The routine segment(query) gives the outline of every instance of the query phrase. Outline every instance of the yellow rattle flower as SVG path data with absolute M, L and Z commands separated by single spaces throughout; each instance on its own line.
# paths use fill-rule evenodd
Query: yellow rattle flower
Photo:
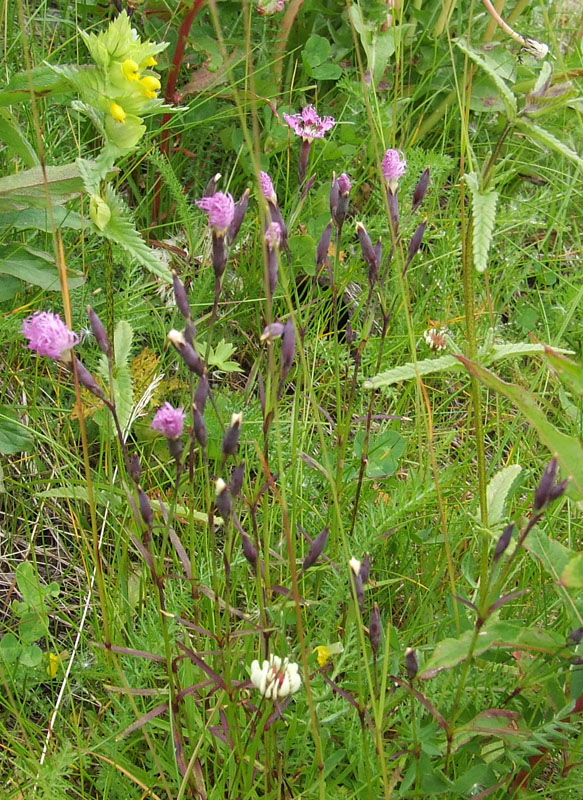
M 139 79 L 140 75 L 138 64 L 132 59 L 128 58 L 122 64 L 122 70 L 125 77 L 128 81 L 136 81 Z
M 61 662 L 61 659 L 56 654 L 52 653 L 48 653 L 48 663 L 46 669 L 48 676 L 52 678 L 56 676 Z
M 116 102 L 112 102 L 110 105 L 110 113 L 115 121 L 121 123 L 125 123 L 126 118 L 126 114 L 123 108 Z
M 161 88 L 161 84 L 159 80 L 152 76 L 146 76 L 140 80 L 140 82 L 144 88 L 147 97 L 151 99 L 156 98 L 157 92 Z
M 158 62 L 156 60 L 153 56 L 150 56 L 142 62 L 142 66 L 143 68 L 152 67 L 156 66 Z
M 321 645 L 316 647 L 313 652 L 317 652 L 317 661 L 319 666 L 322 667 L 325 665 L 332 655 L 336 655 L 342 653 L 344 649 L 341 642 L 329 645 Z

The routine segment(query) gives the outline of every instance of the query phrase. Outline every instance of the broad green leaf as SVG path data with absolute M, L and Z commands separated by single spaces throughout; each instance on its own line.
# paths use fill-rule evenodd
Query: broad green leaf
M 16 412 L 12 409 L 5 406 L 0 406 L 0 452 L 4 455 L 11 455 L 30 450 L 34 443 L 33 437 L 28 428 L 18 421 Z
M 4 303 L 13 299 L 18 292 L 22 289 L 23 285 L 21 281 L 9 276 L 5 276 L 0 282 L 0 303 Z
M 63 227 L 81 231 L 87 224 L 80 214 L 59 205 L 52 206 L 51 215 L 47 209 L 29 208 L 16 211 L 11 211 L 0 213 L 0 229 L 10 228 L 18 231 L 30 229 L 35 229 L 45 232 L 52 232 L 52 225 L 57 229 Z
M 0 108 L 0 140 L 4 142 L 9 151 L 20 157 L 27 167 L 32 167 L 39 164 L 39 160 L 36 152 L 25 136 L 15 116 L 6 108 Z
M 75 163 L 58 166 L 34 167 L 0 178 L 0 211 L 18 210 L 22 207 L 32 206 L 39 208 L 46 208 L 48 204 L 61 204 L 83 190 L 83 185 L 77 165 Z
M 579 396 L 583 396 L 583 366 L 565 357 L 565 356 L 549 347 L 545 347 L 545 358 L 557 374 L 559 378 L 564 384 L 569 389 Z
M 537 403 L 533 395 L 520 386 L 503 381 L 491 372 L 461 356 L 457 357 L 464 364 L 470 373 L 489 388 L 507 397 L 517 406 L 537 432 L 542 441 L 557 458 L 565 475 L 570 478 L 576 499 L 583 499 L 583 448 L 577 439 L 558 430 L 548 419 Z
M 90 197 L 90 207 L 89 211 L 91 220 L 100 231 L 102 231 L 108 223 L 111 217 L 111 212 L 108 206 L 99 195 L 95 194 Z
M 583 589 L 583 554 L 578 554 L 568 562 L 563 571 L 561 577 L 561 582 L 564 587 L 571 589 Z
M 35 97 L 43 97 L 58 94 L 62 94 L 70 91 L 69 83 L 59 75 L 50 67 L 40 66 L 28 71 L 16 74 L 10 80 L 7 85 L 0 89 L 0 106 L 16 105 L 23 102 L 30 101 L 32 93 Z
M 315 67 L 320 65 L 327 61 L 330 56 L 331 48 L 330 42 L 327 39 L 316 34 L 312 34 L 307 40 L 301 55 L 305 64 L 309 67 Z
M 16 568 L 15 572 L 18 589 L 22 597 L 24 604 L 30 609 L 43 610 L 44 606 L 43 597 L 38 576 L 31 562 L 27 561 L 22 561 Z
M 511 465 L 504 468 L 494 475 L 488 484 L 487 489 L 488 522 L 491 527 L 498 525 L 504 521 L 505 507 L 507 499 L 511 491 L 522 471 L 521 465 Z
M 423 670 L 418 677 L 422 679 L 428 679 L 433 677 L 443 670 L 450 669 L 466 659 L 470 651 L 470 645 L 474 636 L 474 630 L 468 630 L 458 638 L 447 638 L 438 643 L 431 657 L 425 664 Z M 496 634 L 492 631 L 485 628 L 478 633 L 478 637 L 473 652 L 473 656 L 478 656 L 492 647 L 496 639 Z
M 499 74 L 492 64 L 488 62 L 487 58 L 472 49 L 462 37 L 456 41 L 457 47 L 475 63 L 485 71 L 494 83 L 499 91 L 505 106 L 507 116 L 511 120 L 515 119 L 517 112 L 517 102 L 516 97 Z
M 520 131 L 528 136 L 537 143 L 542 145 L 561 154 L 576 164 L 579 168 L 583 169 L 583 158 L 571 148 L 552 134 L 547 130 L 526 119 L 517 119 L 514 126 Z
M 406 447 L 406 440 L 398 431 L 388 430 L 370 438 L 366 471 L 367 477 L 374 478 L 395 474 Z M 354 445 L 354 454 L 356 458 L 360 458 L 363 452 L 365 436 L 364 431 L 360 431 L 355 434 Z
M 342 69 L 337 63 L 327 63 L 311 68 L 310 73 L 313 78 L 317 80 L 337 80 L 342 74 Z
M 472 239 L 474 266 L 478 272 L 484 272 L 488 265 L 488 256 L 493 236 L 496 217 L 496 210 L 499 193 L 492 189 L 483 192 L 479 184 L 479 179 L 476 173 L 465 173 L 464 179 L 470 190 L 472 202 L 473 235 Z
M 47 290 L 60 291 L 61 287 L 59 275 L 57 267 L 52 256 L 44 252 L 32 250 L 21 244 L 0 245 L 0 273 L 14 277 Z M 74 273 L 68 278 L 69 289 L 79 288 L 84 282 L 84 276 Z
M 22 647 L 22 646 L 18 639 L 11 631 L 3 635 L 0 639 L 0 664 L 3 660 L 6 663 L 14 663 L 18 660 Z
M 530 736 L 530 731 L 525 728 L 523 719 L 519 713 L 505 709 L 488 709 L 481 712 L 471 720 L 454 731 L 452 752 L 454 752 L 475 736 L 495 737 L 511 743 L 515 742 L 519 739 Z
M 538 560 L 545 571 L 552 577 L 555 582 L 558 582 L 565 568 L 574 554 L 571 550 L 558 541 L 550 538 L 535 526 L 524 542 L 524 548 L 534 557 Z
M 41 664 L 43 656 L 43 652 L 38 645 L 30 645 L 23 648 L 20 654 L 19 663 L 25 666 L 33 668 L 37 667 Z

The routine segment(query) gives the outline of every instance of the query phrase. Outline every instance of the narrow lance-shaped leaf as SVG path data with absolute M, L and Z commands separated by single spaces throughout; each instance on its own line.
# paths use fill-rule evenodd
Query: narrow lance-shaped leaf
M 473 238 L 473 251 L 474 265 L 478 272 L 484 272 L 488 265 L 488 256 L 493 236 L 496 217 L 496 210 L 498 199 L 498 192 L 492 189 L 485 191 L 479 186 L 479 179 L 476 173 L 465 173 L 464 179 L 470 191 L 472 200 Z

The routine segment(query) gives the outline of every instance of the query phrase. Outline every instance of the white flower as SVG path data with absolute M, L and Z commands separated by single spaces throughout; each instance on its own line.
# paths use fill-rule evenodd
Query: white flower
M 354 557 L 352 557 L 349 562 L 349 565 L 356 577 L 357 575 L 357 578 L 360 572 L 361 564 L 359 560 Z
M 448 330 L 445 326 L 439 329 L 435 328 L 431 328 L 425 331 L 423 335 L 426 343 L 430 348 L 437 351 L 441 351 L 446 349 L 447 345 L 446 335 L 448 334 Z
M 283 698 L 298 691 L 301 685 L 301 679 L 298 673 L 298 664 L 290 663 L 287 658 L 283 659 L 275 655 L 271 655 L 269 660 L 264 660 L 261 667 L 258 660 L 254 660 L 251 665 L 251 681 L 265 698 L 274 700 L 279 698 Z

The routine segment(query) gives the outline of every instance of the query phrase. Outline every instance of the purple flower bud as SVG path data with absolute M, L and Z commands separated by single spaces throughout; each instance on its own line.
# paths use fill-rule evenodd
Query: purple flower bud
M 316 250 L 316 272 L 317 274 L 326 262 L 330 245 L 332 229 L 332 219 L 323 231 Z
M 569 640 L 575 644 L 579 644 L 583 639 L 583 627 L 575 629 L 569 634 Z
M 206 371 L 200 378 L 195 392 L 194 403 L 200 414 L 203 414 L 209 393 L 209 385 Z
M 79 341 L 78 336 L 70 330 L 57 313 L 36 311 L 33 315 L 23 321 L 21 330 L 23 335 L 29 340 L 28 348 L 35 351 L 42 356 L 47 356 L 55 360 L 61 360 L 69 363 L 71 359 L 71 350 Z
M 349 177 L 346 173 L 342 173 L 338 179 L 338 189 L 341 196 L 346 196 L 350 193 L 351 187 L 351 183 Z
M 368 582 L 370 571 L 370 555 L 367 551 L 362 561 L 360 566 L 359 573 L 361 579 L 364 585 Z
M 209 225 L 217 235 L 224 237 L 234 217 L 235 209 L 234 201 L 230 193 L 215 192 L 213 195 L 204 197 L 195 203 L 209 215 Z
M 177 307 L 183 317 L 188 321 L 191 317 L 191 311 L 185 289 L 176 272 L 177 271 L 172 270 L 174 295 Z
M 274 250 L 279 247 L 281 239 L 281 226 L 276 222 L 271 221 L 267 228 L 264 235 L 264 241 L 268 250 Z
M 369 625 L 369 638 L 373 652 L 376 656 L 380 642 L 381 636 L 381 621 L 379 608 L 377 603 L 375 602 L 370 616 Z
M 379 238 L 374 246 L 374 250 L 376 259 L 376 263 L 380 266 L 382 258 L 382 241 L 380 237 Z
M 364 602 L 364 593 L 363 582 L 359 574 L 351 572 L 351 576 L 354 583 L 354 587 L 358 604 L 360 609 L 362 609 Z
M 418 670 L 418 661 L 416 653 L 413 648 L 407 648 L 405 652 L 405 668 L 408 676 L 410 680 L 413 680 L 417 674 Z
M 87 311 L 91 329 L 101 351 L 109 358 L 111 357 L 111 345 L 104 326 L 98 316 L 92 308 L 88 304 Z
M 422 174 L 414 190 L 412 204 L 412 211 L 416 211 L 423 201 L 428 188 L 430 177 L 430 171 L 427 167 Z
M 241 462 L 232 472 L 229 487 L 232 497 L 238 497 L 241 491 L 244 477 L 245 469 L 245 463 Z
M 249 536 L 245 533 L 241 533 L 242 547 L 243 553 L 246 559 L 251 565 L 255 570 L 257 562 L 257 552 Z
M 553 486 L 558 469 L 558 461 L 554 456 L 546 467 L 535 491 L 533 506 L 534 511 L 540 511 L 549 501 L 549 495 Z
M 514 527 L 514 523 L 510 523 L 504 530 L 497 541 L 494 553 L 493 561 L 496 563 L 505 551 L 509 544 L 513 533 Z
M 396 192 L 393 193 L 390 188 L 387 188 L 387 197 L 389 212 L 389 216 L 391 227 L 394 237 L 397 237 L 399 226 L 399 208 L 398 197 Z
M 290 369 L 294 359 L 296 342 L 295 330 L 292 318 L 290 317 L 285 324 L 282 337 L 281 358 L 281 380 L 283 381 Z
M 283 334 L 285 326 L 281 323 L 276 321 L 266 326 L 260 338 L 260 341 L 265 341 L 272 342 L 275 338 L 280 338 Z
M 326 544 L 329 532 L 329 526 L 326 526 L 318 535 L 311 544 L 302 566 L 303 571 L 305 571 L 311 567 L 317 560 L 323 551 Z
M 270 215 L 273 222 L 278 224 L 280 229 L 280 239 L 281 245 L 285 251 L 289 253 L 288 238 L 287 228 L 282 216 L 279 208 L 277 205 L 269 204 Z
M 138 487 L 138 494 L 139 508 L 142 518 L 148 527 L 151 527 L 154 519 L 153 511 L 149 500 L 147 496 L 141 488 L 142 487 Z
M 562 496 L 566 489 L 569 482 L 569 478 L 567 478 L 562 481 L 554 485 L 549 492 L 549 502 L 552 502 Z
M 185 340 L 190 346 L 194 348 L 194 344 L 196 337 L 196 328 L 194 324 L 190 318 L 185 321 L 185 327 L 184 336 Z
M 208 437 L 206 426 L 203 418 L 196 406 L 193 411 L 193 430 L 196 439 L 203 450 L 206 448 Z
M 229 244 L 233 244 L 237 237 L 243 221 L 247 208 L 250 194 L 250 190 L 247 188 L 241 197 L 235 207 L 233 219 L 229 227 L 227 238 Z
M 427 221 L 425 220 L 419 224 L 412 236 L 408 246 L 408 254 L 404 269 L 405 271 L 420 248 L 427 223 Z
M 177 439 L 182 435 L 184 423 L 185 415 L 183 407 L 175 408 L 169 403 L 165 402 L 163 406 L 157 411 L 151 424 L 152 428 L 161 433 L 169 439 Z
M 269 175 L 265 171 L 260 171 L 259 180 L 260 178 L 260 186 L 263 194 L 266 200 L 274 204 L 277 204 L 277 197 L 273 185 L 272 181 Z
M 228 255 L 228 249 L 224 235 L 218 235 L 216 230 L 213 228 L 212 235 L 212 264 L 214 273 L 216 278 L 220 279 L 225 271 Z
M 167 337 L 176 349 L 189 369 L 201 377 L 205 372 L 204 364 L 192 346 L 185 339 L 183 334 L 178 331 L 173 329 L 168 333 Z
M 356 222 L 356 229 L 359 239 L 363 258 L 369 269 L 369 282 L 371 286 L 375 283 L 378 276 L 379 264 L 376 252 L 373 246 L 369 235 L 365 227 L 360 222 Z
M 230 427 L 227 430 L 224 435 L 222 443 L 222 452 L 225 457 L 230 456 L 235 454 L 238 448 L 238 444 L 242 419 L 242 413 L 232 414 Z
M 130 476 L 135 483 L 138 483 L 140 479 L 142 473 L 140 460 L 138 454 L 134 453 L 129 462 L 129 472 Z
M 225 482 L 220 477 L 215 483 L 215 487 L 216 503 L 217 509 L 225 522 L 229 519 L 232 506 L 230 492 Z
M 402 152 L 389 148 L 386 152 L 382 162 L 382 167 L 383 175 L 390 189 L 394 194 L 398 185 L 398 180 L 402 177 L 406 170 L 407 163 Z
M 178 462 L 182 454 L 183 450 L 183 445 L 181 439 L 175 439 L 167 438 L 168 449 L 170 454 L 173 459 Z
M 221 173 L 216 173 L 209 181 L 203 193 L 203 198 L 212 197 L 216 192 L 216 188 L 221 177 Z
M 76 358 L 75 363 L 77 377 L 80 383 L 93 394 L 100 399 L 104 399 L 105 396 L 101 388 L 97 383 L 95 379 L 82 363 Z

